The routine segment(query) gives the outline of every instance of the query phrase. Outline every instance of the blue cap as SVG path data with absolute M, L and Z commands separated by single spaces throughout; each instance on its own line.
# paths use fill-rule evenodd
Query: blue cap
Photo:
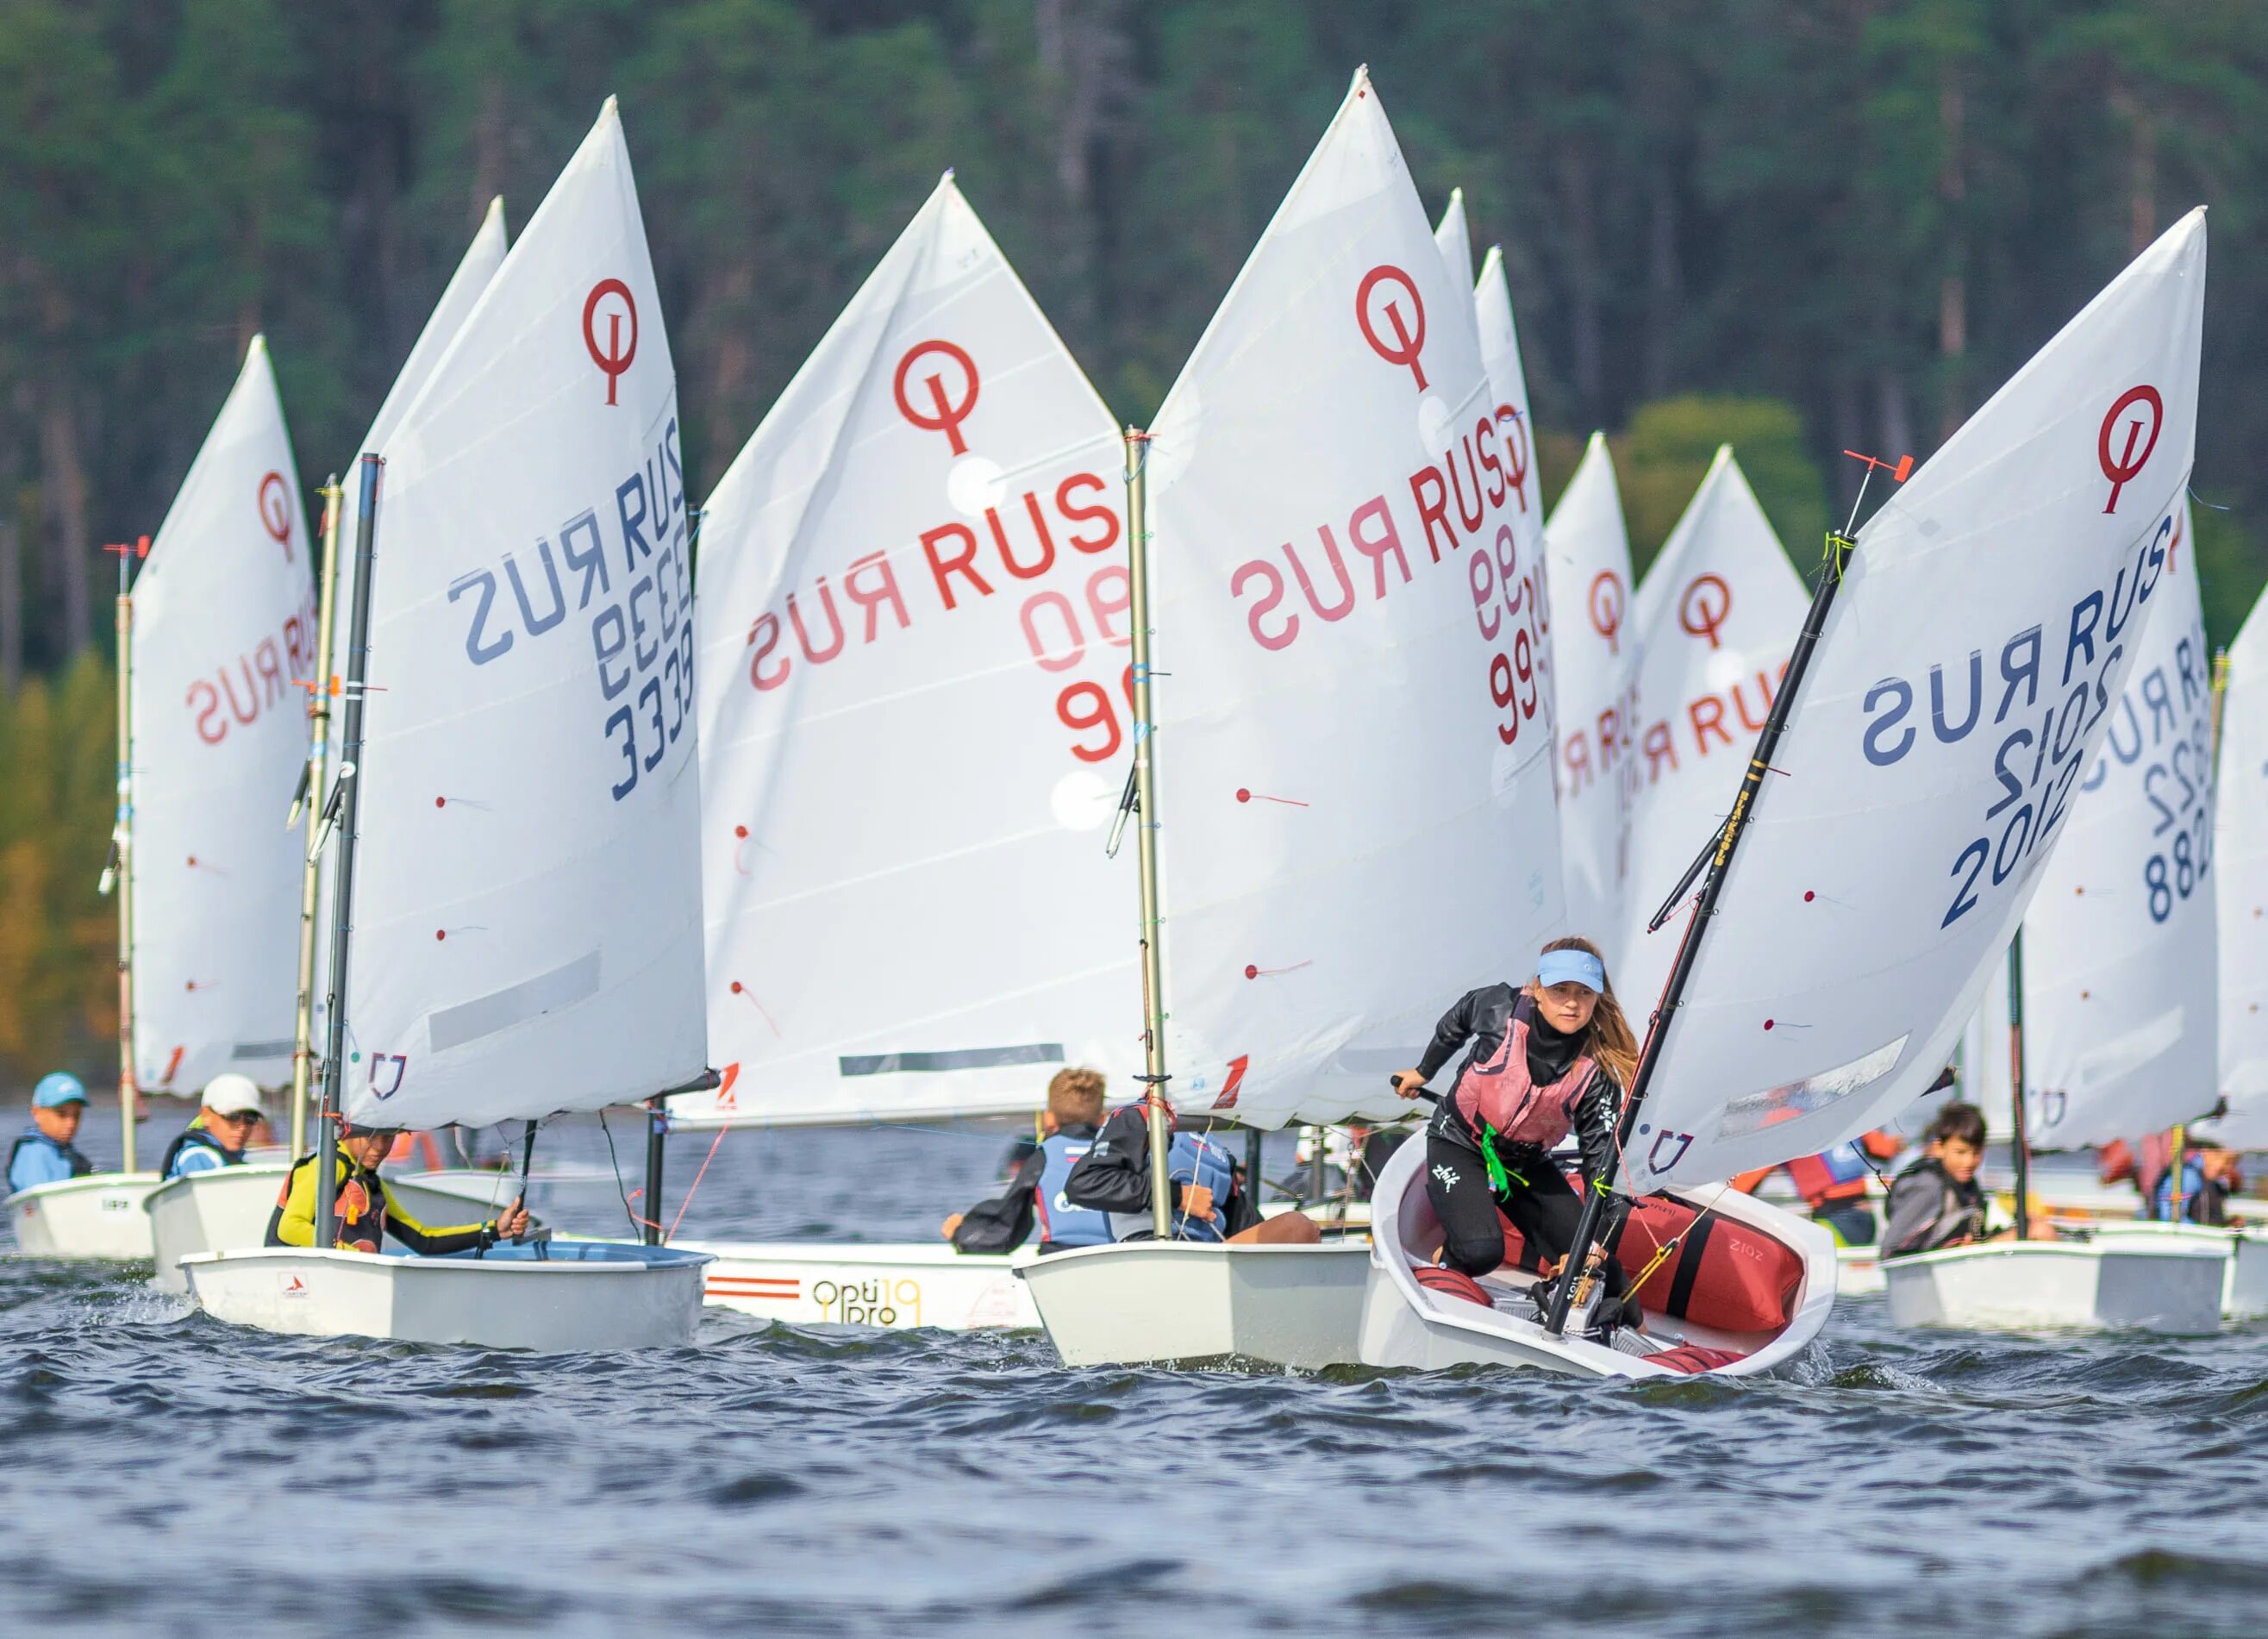
M 41 1078 L 35 1087 L 33 1101 L 34 1107 L 54 1109 L 73 1103 L 86 1104 L 89 1098 L 79 1078 L 64 1072 L 54 1072 Z
M 1563 949 L 1545 952 L 1540 956 L 1537 971 L 1537 983 L 1545 989 L 1566 982 L 1579 983 L 1602 995 L 1606 988 L 1606 977 L 1602 962 L 1597 956 L 1578 949 Z

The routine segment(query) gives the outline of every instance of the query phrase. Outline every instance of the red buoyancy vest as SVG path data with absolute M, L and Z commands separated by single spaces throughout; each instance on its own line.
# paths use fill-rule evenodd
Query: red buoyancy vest
M 1653 1195 L 1634 1200 L 1617 1246 L 1618 1259 L 1633 1275 L 1647 1267 L 1660 1247 L 1684 1232 L 1683 1243 L 1646 1280 L 1638 1295 L 1641 1308 L 1729 1333 L 1776 1332 L 1785 1327 L 1806 1269 L 1799 1252 L 1752 1225 L 1713 1213 L 1705 1217 L 1693 1207 L 1667 1196 Z
M 1559 1143 L 1572 1131 L 1575 1107 L 1590 1083 L 1594 1066 L 1587 1055 L 1579 1056 L 1559 1079 L 1541 1088 L 1533 1082 L 1528 1067 L 1528 1004 L 1523 997 L 1495 1054 L 1484 1063 L 1468 1065 L 1452 1094 L 1458 1112 L 1476 1134 L 1486 1125 L 1508 1142 L 1535 1145 L 1547 1149 Z
M 1872 1172 L 1866 1157 L 1884 1161 L 1897 1154 L 1898 1141 L 1886 1133 L 1869 1133 L 1820 1154 L 1790 1160 L 1784 1164 L 1791 1180 L 1808 1207 L 1815 1213 L 1829 1203 L 1865 1198 Z

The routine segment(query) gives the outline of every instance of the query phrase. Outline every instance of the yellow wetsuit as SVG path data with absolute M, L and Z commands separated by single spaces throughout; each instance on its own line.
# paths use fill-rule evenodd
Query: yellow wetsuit
M 402 1208 L 377 1170 L 359 1169 L 342 1153 L 336 1155 L 338 1182 L 333 1245 L 344 1249 L 378 1252 L 387 1233 L 416 1254 L 443 1255 L 495 1243 L 495 1221 L 440 1228 L 423 1226 Z M 265 1238 L 266 1245 L 309 1247 L 316 1244 L 313 1229 L 318 1178 L 311 1155 L 296 1163 L 269 1221 Z

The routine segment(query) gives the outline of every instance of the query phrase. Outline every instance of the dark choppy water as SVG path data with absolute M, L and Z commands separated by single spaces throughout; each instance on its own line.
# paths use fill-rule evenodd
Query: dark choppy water
M 1043 1337 L 795 1333 L 711 1310 L 697 1347 L 652 1355 L 561 1358 L 270 1337 L 211 1324 L 122 1276 L 0 1262 L 0 1631 L 192 1635 L 859 1633 L 1234 1635 L 1417 1633 L 2254 1635 L 2268 1627 L 2268 1335 L 2191 1343 L 2007 1340 L 1896 1334 L 1875 1299 L 1844 1303 L 1801 1381 L 1587 1387 L 1507 1370 L 1287 1377 L 1057 1368 Z M 984 1190 L 1002 1147 L 998 1137 L 881 1132 L 729 1135 L 683 1224 L 687 1235 L 915 1234 Z M 604 1159 L 593 1128 L 546 1135 L 554 1158 Z M 690 1181 L 708 1140 L 683 1136 L 672 1149 L 676 1187 Z M 611 1222 L 589 1193 L 554 1218 L 595 1229 Z

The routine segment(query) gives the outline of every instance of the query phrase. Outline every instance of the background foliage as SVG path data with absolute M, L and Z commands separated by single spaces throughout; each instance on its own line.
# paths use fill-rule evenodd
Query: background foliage
M 0 5 L 0 1073 L 101 1063 L 114 1004 L 106 909 L 91 893 L 109 822 L 110 735 L 103 543 L 154 528 L 256 331 L 272 341 L 306 482 L 347 459 L 491 194 L 522 221 L 610 92 L 620 92 L 673 332 L 696 493 L 723 465 L 943 169 L 949 166 L 1119 415 L 1150 414 L 1360 63 L 1369 62 L 1431 209 L 1462 184 L 1479 241 L 1505 247 L 1534 392 L 1546 485 L 1556 490 L 1593 426 L 1613 434 L 1641 562 L 1660 543 L 1719 440 L 1731 440 L 1800 565 L 1854 476 L 1841 448 L 1924 455 L 2139 247 L 2195 203 L 2214 207 L 2209 361 L 2197 489 L 2229 511 L 2199 514 L 2210 629 L 2226 642 L 2261 586 L 2263 477 L 2248 456 L 2268 434 L 2268 281 L 2260 208 L 2268 129 L 2268 7 L 2250 0 L 10 0 Z

